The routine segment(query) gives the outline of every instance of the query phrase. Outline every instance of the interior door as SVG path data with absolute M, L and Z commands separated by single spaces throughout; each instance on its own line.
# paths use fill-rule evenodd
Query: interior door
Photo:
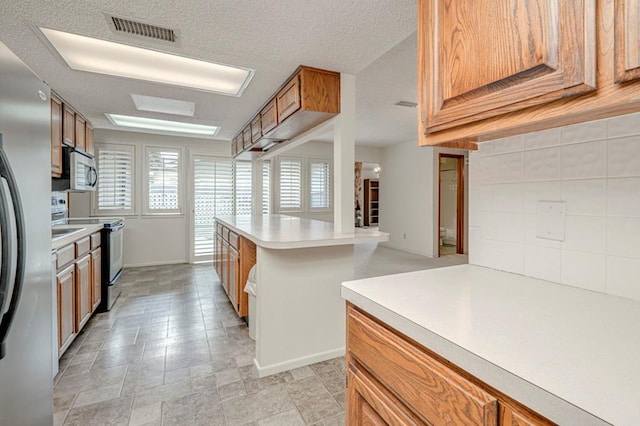
M 233 185 L 233 171 L 232 160 L 218 157 L 199 155 L 192 155 L 191 160 L 191 205 L 190 232 L 191 238 L 190 259 L 191 263 L 213 261 L 215 246 L 214 241 L 215 235 L 214 222 L 215 216 L 232 215 L 234 210 Z

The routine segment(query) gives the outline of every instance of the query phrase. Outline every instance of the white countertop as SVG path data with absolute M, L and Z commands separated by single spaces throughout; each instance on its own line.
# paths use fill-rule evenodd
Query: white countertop
M 80 239 L 99 231 L 103 228 L 103 224 L 89 224 L 85 225 L 56 225 L 51 228 L 54 229 L 77 229 L 77 232 L 72 232 L 63 236 L 55 237 L 52 238 L 52 249 L 56 250 L 63 247 L 68 245 Z
M 345 282 L 342 289 L 343 297 L 489 384 L 559 424 L 597 424 L 640 425 L 640 302 L 471 265 L 451 267 Z
M 220 222 L 239 234 L 249 239 L 259 246 L 272 249 L 287 249 L 342 245 L 389 241 L 389 233 L 356 228 L 354 233 L 340 234 L 335 232 L 332 223 L 283 215 L 244 215 L 242 216 L 228 216 L 216 217 L 216 221 Z

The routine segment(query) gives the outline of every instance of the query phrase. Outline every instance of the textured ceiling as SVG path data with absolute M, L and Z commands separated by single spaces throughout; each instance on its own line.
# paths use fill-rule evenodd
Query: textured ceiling
M 93 0 L 3 0 L 0 18 L 0 39 L 57 92 L 90 120 L 96 128 L 113 128 L 104 116 L 105 112 L 143 116 L 223 126 L 216 138 L 230 139 L 299 64 L 355 74 L 357 83 L 357 144 L 382 146 L 415 138 L 416 110 L 388 105 L 398 100 L 416 101 L 416 0 L 279 0 L 275 1 L 185 0 L 181 2 Z M 235 98 L 192 90 L 71 70 L 44 44 L 37 34 L 38 25 L 118 42 L 158 49 L 195 58 L 247 67 L 256 70 L 255 75 L 241 98 Z M 110 30 L 107 19 L 109 15 L 126 17 L 179 30 L 179 42 L 175 45 L 160 44 L 140 38 L 117 35 Z M 137 111 L 130 97 L 131 93 L 196 102 L 196 116 L 192 118 Z

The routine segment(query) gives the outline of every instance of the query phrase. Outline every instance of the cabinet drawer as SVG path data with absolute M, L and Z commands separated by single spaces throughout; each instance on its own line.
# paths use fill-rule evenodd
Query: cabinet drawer
M 380 382 L 428 423 L 434 424 L 497 425 L 498 399 L 430 356 L 421 348 L 387 328 L 379 324 L 350 306 L 348 310 L 347 321 L 349 355 L 361 363 L 365 368 L 373 373 Z
M 75 247 L 73 243 L 69 245 L 64 247 L 57 250 L 57 261 L 56 265 L 57 269 L 59 269 L 72 262 L 75 260 Z
M 280 123 L 295 112 L 300 109 L 301 104 L 300 93 L 299 75 L 295 75 L 292 79 L 276 96 L 277 103 L 278 121 Z
M 228 242 L 229 241 L 229 237 L 230 231 L 229 229 L 223 226 L 222 231 L 222 235 L 224 240 Z
M 89 252 L 91 248 L 91 244 L 89 235 L 86 237 L 81 239 L 75 242 L 76 252 L 76 257 L 79 257 Z
M 229 233 L 229 242 L 231 246 L 238 250 L 239 246 L 239 236 L 235 233 L 231 231 Z
M 91 250 L 93 250 L 101 246 L 101 236 L 100 232 L 96 232 L 90 236 L 90 246 Z

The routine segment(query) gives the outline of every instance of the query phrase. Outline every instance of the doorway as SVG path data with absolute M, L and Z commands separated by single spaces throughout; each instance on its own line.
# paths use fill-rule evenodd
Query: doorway
M 438 255 L 441 256 L 452 254 L 464 254 L 464 155 L 446 154 L 440 153 L 439 158 L 439 204 L 438 227 L 439 232 L 438 249 Z

